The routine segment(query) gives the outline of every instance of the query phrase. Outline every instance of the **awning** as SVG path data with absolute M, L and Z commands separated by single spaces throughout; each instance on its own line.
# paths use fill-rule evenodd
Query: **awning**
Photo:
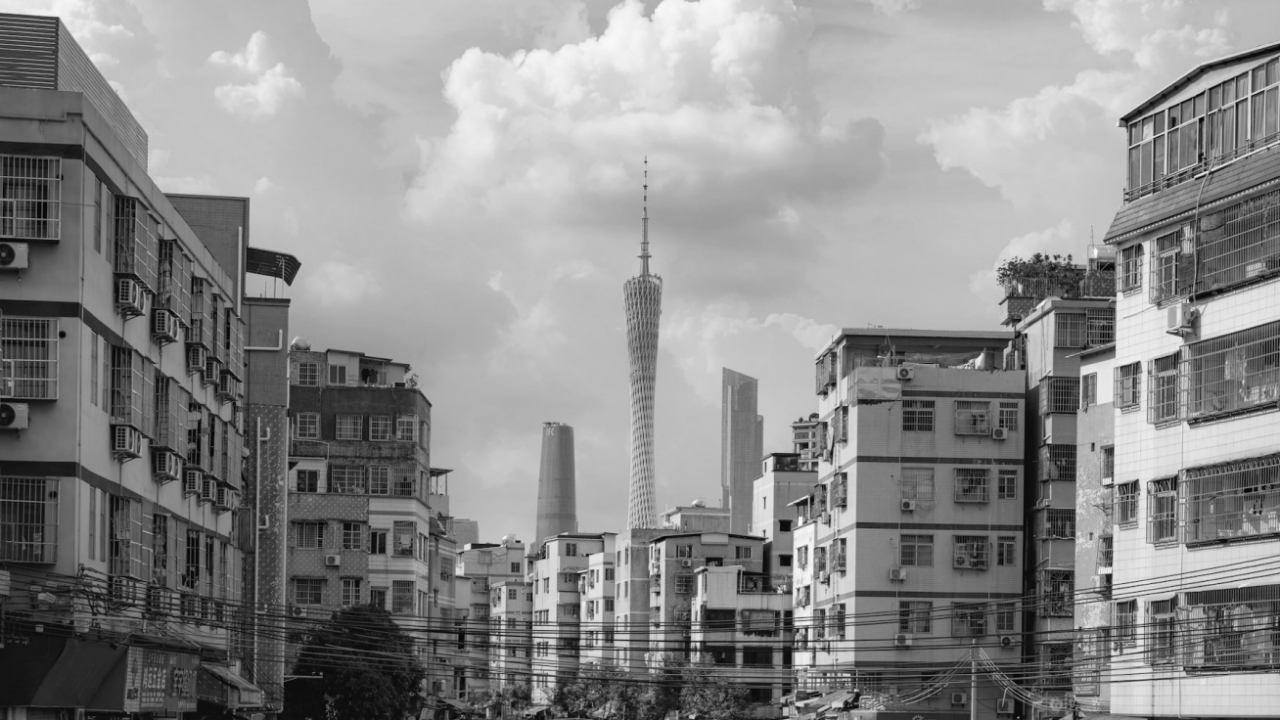
M 201 669 L 226 686 L 228 690 L 226 707 L 231 709 L 264 707 L 265 702 L 265 695 L 262 689 L 241 677 L 229 668 L 225 666 L 214 664 L 202 664 Z
M 94 704 L 94 699 L 106 679 L 122 660 L 129 648 L 123 646 L 115 646 L 105 643 L 68 639 L 62 652 L 33 695 L 29 705 L 40 707 L 85 707 L 91 709 L 118 710 L 122 708 L 123 695 L 112 699 L 108 707 L 100 707 L 103 703 Z
M 291 285 L 300 267 L 300 263 L 295 256 L 285 253 L 260 248 L 248 247 L 245 272 L 259 275 L 283 279 L 287 285 Z

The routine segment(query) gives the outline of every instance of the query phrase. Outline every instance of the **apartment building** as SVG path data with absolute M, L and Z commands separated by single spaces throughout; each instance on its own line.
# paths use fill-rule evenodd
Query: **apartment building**
M 592 555 L 614 553 L 616 534 L 612 533 L 562 533 L 543 541 L 534 561 L 530 579 L 533 585 L 533 614 L 531 671 L 533 675 L 533 699 L 536 704 L 548 705 L 556 685 L 576 676 L 580 664 L 582 595 L 579 580 Z
M 634 672 L 646 671 L 648 667 L 650 618 L 650 540 L 672 531 L 663 529 L 649 529 L 629 528 L 619 534 L 616 540 L 615 581 L 615 644 L 622 647 L 614 649 L 618 665 Z
M 494 581 L 491 585 L 491 611 L 490 677 L 491 687 L 500 688 L 529 684 L 531 675 L 533 593 L 531 582 L 524 579 Z
M 1117 249 L 1118 297 L 1113 399 L 1115 440 L 1112 617 L 1109 665 L 1111 675 L 1110 712 L 1145 717 L 1273 717 L 1280 702 L 1276 631 L 1280 624 L 1280 571 L 1274 563 L 1280 531 L 1280 307 L 1280 130 L 1280 42 L 1199 65 L 1121 118 L 1129 160 L 1129 187 L 1104 240 Z
M 729 532 L 731 523 L 731 510 L 728 506 L 716 507 L 708 507 L 703 499 L 694 500 L 689 506 L 677 506 L 664 512 L 662 516 L 662 526 L 665 531 L 690 532 Z
M 371 604 L 389 611 L 397 623 L 413 634 L 426 663 L 432 692 L 447 695 L 456 684 L 450 654 L 443 651 L 454 644 L 453 622 L 456 543 L 446 530 L 449 513 L 446 470 L 430 467 L 430 401 L 409 381 L 409 365 L 345 350 L 314 351 L 304 339 L 297 339 L 289 350 L 291 435 L 288 504 L 289 535 L 288 590 L 291 617 L 321 618 L 342 607 Z
M 812 413 L 808 416 L 799 418 L 791 424 L 793 439 L 793 452 L 799 456 L 799 470 L 804 471 L 816 471 L 818 460 L 817 431 L 819 423 L 819 419 L 816 413 Z
M 802 457 L 793 453 L 772 453 L 764 458 L 762 476 L 753 482 L 752 520 L 748 534 L 765 539 L 763 572 L 776 576 L 779 583 L 789 582 L 792 571 L 794 555 L 793 531 L 797 516 L 793 502 L 809 494 L 817 482 L 817 471 L 802 470 Z
M 0 300 L 0 564 L 4 569 L 3 635 L 0 648 L 0 707 L 17 719 L 60 712 L 135 713 L 220 712 L 279 709 L 278 685 L 270 698 L 240 675 L 254 672 L 249 640 L 255 620 L 241 581 L 246 573 L 243 548 L 254 536 L 239 502 L 243 494 L 245 338 L 243 272 L 263 269 L 247 261 L 266 252 L 251 248 L 247 199 L 165 195 L 147 174 L 147 134 L 58 18 L 0 14 Z M 291 281 L 297 260 L 275 253 Z
M 579 577 L 579 591 L 582 601 L 580 616 L 582 623 L 581 664 L 612 667 L 620 667 L 624 662 L 623 646 L 618 643 L 615 624 L 616 552 L 601 552 L 589 555 L 587 565 Z
M 793 627 L 791 621 L 791 596 L 784 585 L 777 584 L 767 575 L 749 573 L 742 565 L 703 566 L 694 571 L 693 615 L 690 630 L 693 662 L 701 669 L 709 670 L 713 679 L 745 687 L 748 702 L 760 710 L 791 692 Z
M 981 715 L 1009 709 L 989 674 L 982 676 L 977 699 L 969 695 L 967 671 L 973 653 L 980 653 L 1002 672 L 1013 672 L 1020 658 L 1025 476 L 1022 435 L 1025 430 L 1025 372 L 994 369 L 994 357 L 1011 340 L 1012 333 L 867 329 L 845 329 L 817 358 L 819 484 L 811 494 L 794 502 L 799 514 L 794 533 L 795 668 L 801 690 L 859 689 L 865 701 L 883 709 L 927 712 L 930 717 L 967 717 L 975 702 Z
M 501 543 L 469 543 L 458 550 L 455 577 L 456 598 L 453 622 L 457 636 L 456 652 L 450 653 L 454 674 L 453 697 L 472 700 L 477 694 L 492 688 L 490 669 L 494 641 L 492 619 L 493 587 L 500 582 L 523 580 L 525 545 L 509 534 Z

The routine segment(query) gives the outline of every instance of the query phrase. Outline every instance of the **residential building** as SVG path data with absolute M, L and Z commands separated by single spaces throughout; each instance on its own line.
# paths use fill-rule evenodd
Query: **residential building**
M 1110 706 L 1111 713 L 1148 717 L 1273 717 L 1280 698 L 1275 627 L 1280 626 L 1280 573 L 1272 561 L 1280 541 L 1280 412 L 1280 167 L 1278 113 L 1280 90 L 1280 42 L 1199 65 L 1119 119 L 1129 153 L 1130 180 L 1124 200 L 1103 240 L 1117 250 L 1118 289 L 1114 395 L 1115 462 L 1111 671 Z
M 615 582 L 615 644 L 622 646 L 614 651 L 618 666 L 634 672 L 646 671 L 648 667 L 650 618 L 650 541 L 671 531 L 659 529 L 632 529 L 623 530 L 616 539 Z M 721 522 L 728 521 L 722 516 Z
M 971 653 L 986 653 L 994 666 L 1013 674 L 1018 666 L 1021 626 L 1024 468 L 1023 453 L 1025 372 L 994 370 L 991 358 L 1010 341 L 1012 333 L 875 329 L 845 329 L 817 358 L 819 483 L 812 494 L 795 502 L 800 514 L 794 532 L 795 667 L 800 690 L 857 689 L 875 706 L 929 713 L 930 717 L 967 716 L 975 701 L 980 709 L 994 707 L 1003 695 L 988 675 L 982 676 L 977 699 L 969 695 L 969 679 L 949 672 L 971 663 Z M 880 619 L 852 623 L 852 617 Z
M 811 493 L 817 481 L 817 471 L 801 471 L 801 456 L 793 453 L 772 453 L 763 459 L 763 474 L 754 483 L 752 522 L 748 534 L 765 539 L 763 572 L 775 576 L 778 583 L 788 583 L 792 573 L 794 556 L 793 533 L 797 514 L 792 502 Z
M 770 576 L 749 573 L 739 564 L 722 566 L 704 566 L 694 571 L 693 615 L 690 630 L 693 662 L 703 669 L 708 669 L 714 679 L 746 687 L 747 701 L 759 710 L 770 704 L 776 705 L 792 688 L 793 627 L 791 623 L 791 596 L 784 585 L 777 584 Z
M 763 418 L 757 413 L 758 397 L 758 381 L 753 377 L 722 367 L 721 481 L 722 487 L 722 507 L 732 510 L 729 532 L 745 534 L 751 522 L 752 483 L 760 474 L 760 461 L 763 454 Z
M 576 497 L 576 480 L 573 427 L 557 422 L 544 423 L 540 463 L 538 493 L 538 507 L 534 547 L 547 538 L 565 532 L 577 532 Z
M 708 507 L 703 499 L 696 499 L 688 506 L 677 506 L 668 510 L 663 514 L 662 523 L 663 529 L 668 531 L 689 532 L 729 532 L 731 521 L 730 507 L 726 506 L 714 508 Z
M 262 669 L 249 649 L 254 626 L 244 589 L 244 548 L 254 536 L 239 502 L 243 492 L 245 337 L 242 277 L 252 257 L 247 199 L 165 195 L 148 175 L 147 134 L 58 18 L 0 14 L 0 267 L 0 562 L 4 600 L 0 664 L 0 708 L 11 717 L 60 714 L 272 712 L 279 709 L 278 675 L 266 674 L 276 691 L 269 697 L 240 675 Z M 174 681 L 125 689 L 125 670 L 147 678 L 159 674 Z M 215 207 L 229 212 L 212 222 L 205 212 Z
M 819 418 L 816 413 L 812 413 L 807 417 L 802 417 L 791 424 L 793 437 L 793 452 L 799 456 L 799 470 L 805 472 L 816 471 L 818 462 L 817 431 L 819 424 Z
M 491 583 L 491 628 L 490 679 L 492 687 L 501 688 L 529 684 L 531 675 L 533 598 L 532 582 L 524 579 L 508 579 Z
M 490 668 L 494 640 L 491 609 L 495 598 L 491 592 L 492 587 L 501 582 L 523 580 L 525 545 L 512 536 L 507 536 L 502 543 L 469 543 L 458 550 L 455 577 L 456 598 L 453 622 L 457 636 L 456 652 L 450 653 L 454 676 L 452 696 L 461 699 L 475 699 L 478 693 L 491 689 Z
M 616 642 L 617 638 L 615 623 L 616 552 L 598 552 L 588 556 L 587 565 L 579 577 L 579 591 L 581 598 L 582 643 L 581 664 L 611 667 L 621 667 L 625 661 L 623 646 Z
M 602 553 L 612 555 L 615 551 L 615 533 L 562 533 L 543 541 L 534 561 L 530 580 L 534 585 L 531 671 L 533 676 L 533 701 L 538 704 L 548 704 L 556 685 L 576 675 L 580 664 L 582 595 L 579 582 L 582 573 L 587 567 L 591 556 Z

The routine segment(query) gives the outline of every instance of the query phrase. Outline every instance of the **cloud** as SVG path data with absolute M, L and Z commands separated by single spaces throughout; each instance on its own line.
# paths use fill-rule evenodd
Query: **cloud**
M 918 6 L 918 0 L 863 0 L 871 5 L 879 12 L 887 16 L 893 16 L 914 9 Z
M 267 176 L 262 176 L 254 183 L 254 194 L 262 194 L 274 189 L 279 188 Z
M 1223 9 L 1211 9 L 1199 3 L 1180 0 L 1043 0 L 1046 10 L 1070 12 L 1075 18 L 1074 24 L 1088 44 L 1100 54 L 1128 54 L 1138 68 L 1154 69 L 1170 56 L 1188 56 L 1206 59 L 1226 53 L 1230 46 L 1227 15 Z
M 997 315 L 1001 309 L 998 305 L 1003 295 L 997 284 L 997 270 L 1004 261 L 1016 257 L 1027 259 L 1037 253 L 1071 255 L 1080 260 L 1078 251 L 1084 240 L 1077 236 L 1075 227 L 1066 219 L 1054 226 L 1043 230 L 1031 232 L 1011 239 L 998 254 L 990 269 L 972 273 L 969 278 L 969 289 L 977 297 L 984 307 L 989 308 Z
M 216 188 L 214 181 L 210 175 L 203 174 L 198 176 L 189 175 L 172 177 L 160 176 L 153 176 L 153 180 L 163 192 L 172 193 L 197 194 L 215 194 Z
M 244 50 L 233 54 L 220 50 L 211 54 L 208 60 L 211 65 L 236 70 L 239 74 L 257 76 L 252 82 L 240 84 L 228 83 L 215 88 L 214 93 L 216 99 L 226 111 L 252 119 L 274 116 L 289 97 L 302 97 L 305 93 L 302 84 L 291 76 L 283 63 L 270 64 L 268 57 L 268 39 L 266 33 L 257 30 L 250 38 Z
M 360 304 L 381 293 L 379 278 L 371 271 L 339 260 L 329 260 L 311 269 L 304 277 L 301 290 L 308 301 L 323 309 L 331 309 L 340 308 L 358 317 L 361 310 Z

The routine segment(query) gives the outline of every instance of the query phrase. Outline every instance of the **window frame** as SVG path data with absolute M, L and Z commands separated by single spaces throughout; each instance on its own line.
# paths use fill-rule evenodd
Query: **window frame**
M 371 415 L 369 418 L 369 441 L 382 442 L 391 441 L 394 437 L 394 425 L 393 416 L 381 415 Z
M 902 403 L 902 432 L 936 432 L 936 400 L 904 399 Z
M 356 414 L 337 414 L 335 417 L 335 432 L 334 436 L 336 441 L 359 441 L 363 440 L 364 421 L 364 416 Z
M 302 607 L 312 607 L 324 605 L 323 598 L 326 582 L 323 578 L 294 578 L 293 604 Z
M 1141 400 L 1142 366 L 1141 360 L 1116 367 L 1115 371 L 1114 388 L 1114 406 L 1123 411 L 1139 408 Z
M 1123 294 L 1127 295 L 1142 290 L 1143 272 L 1144 247 L 1142 243 L 1137 243 L 1120 250 L 1117 268 L 1117 278 L 1118 290 Z
M 304 387 L 319 387 L 319 363 L 312 361 L 304 361 L 298 363 L 298 380 L 297 385 Z
M 934 567 L 935 549 L 934 536 L 930 534 L 905 533 L 900 535 L 899 542 L 900 549 L 899 553 L 900 567 Z
M 932 623 L 932 616 L 933 602 L 925 600 L 899 600 L 898 631 L 915 635 L 933 634 Z
M 987 609 L 985 603 L 973 603 L 953 602 L 951 607 L 952 633 L 952 637 L 983 637 L 987 635 Z
M 1012 469 L 1002 468 L 997 470 L 997 500 L 1016 500 L 1018 497 L 1019 475 L 1017 469 Z

